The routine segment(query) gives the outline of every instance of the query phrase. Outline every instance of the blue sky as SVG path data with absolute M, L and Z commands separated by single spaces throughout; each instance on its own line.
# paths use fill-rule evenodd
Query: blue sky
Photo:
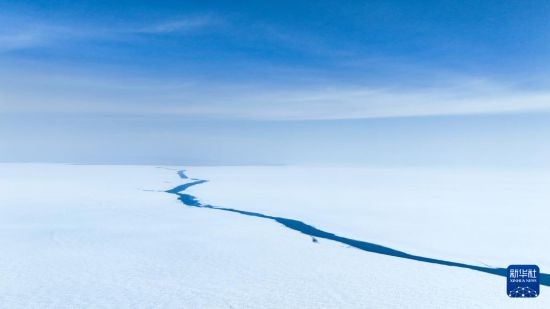
M 373 164 L 549 165 L 550 149 L 544 141 L 550 138 L 548 75 L 550 60 L 550 4 L 546 1 L 320 1 L 313 3 L 294 1 L 239 2 L 225 1 L 1 1 L 0 12 L 0 160 L 93 163 L 210 164 L 296 163 Z

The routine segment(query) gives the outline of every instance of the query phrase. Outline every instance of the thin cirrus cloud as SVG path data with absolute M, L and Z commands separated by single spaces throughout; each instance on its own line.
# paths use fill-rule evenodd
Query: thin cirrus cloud
M 18 50 L 40 46 L 45 46 L 64 37 L 72 36 L 74 37 L 77 33 L 69 27 L 22 19 L 7 18 L 3 16 L 0 16 L 0 52 L 4 52 Z
M 18 66 L 0 72 L 0 113 L 89 113 L 182 115 L 188 117 L 234 119 L 271 120 L 304 120 L 355 119 L 505 113 L 543 111 L 550 111 L 550 92 L 524 89 L 513 84 L 490 80 L 482 80 L 471 78 L 453 79 L 427 87 L 400 88 L 390 84 L 373 86 L 365 84 L 350 85 L 332 81 L 322 81 L 316 84 L 292 86 L 292 78 L 301 77 L 305 80 L 314 79 L 311 73 L 288 72 L 289 79 L 288 83 L 260 84 L 248 81 L 198 81 L 191 76 L 187 79 L 180 77 L 171 80 L 161 77 L 146 79 L 116 78 L 104 72 L 86 73 L 81 75 L 61 74 L 40 74 L 39 70 L 24 72 Z M 136 24 L 128 21 L 118 25 L 85 24 L 75 27 L 69 23 L 52 23 L 45 20 L 0 16 L 0 53 L 35 47 L 64 46 L 67 42 L 75 40 L 120 40 L 142 35 L 183 35 L 216 29 L 221 31 L 231 27 L 226 20 L 213 14 L 176 17 L 160 21 Z M 297 39 L 276 27 L 267 25 L 259 28 L 262 33 L 284 45 L 297 46 L 314 51 L 321 43 L 313 39 Z M 12 72 L 19 72 L 17 77 Z
M 109 25 L 81 24 L 77 26 L 68 22 L 58 23 L 36 18 L 24 18 L 17 16 L 8 16 L 0 15 L 0 52 L 6 52 L 38 47 L 58 47 L 67 42 L 78 40 L 106 40 L 110 41 L 125 40 L 135 35 L 149 34 L 153 35 L 174 34 L 181 35 L 200 32 L 207 29 L 211 30 L 226 24 L 225 20 L 211 14 L 187 16 L 161 21 L 153 21 L 143 24 L 130 23 Z
M 201 30 L 209 29 L 220 26 L 226 23 L 225 21 L 212 15 L 206 15 L 202 16 L 194 16 L 176 19 L 149 25 L 139 28 L 133 29 L 128 29 L 127 32 L 158 34 L 178 34 Z
M 464 115 L 550 111 L 550 93 L 540 90 L 529 90 L 501 82 L 473 79 L 456 80 L 430 87 L 400 88 L 357 85 L 352 86 L 333 83 L 329 86 L 315 85 L 292 87 L 281 85 L 238 84 L 227 82 L 180 80 L 126 78 L 84 77 L 61 75 L 40 75 L 26 74 L 24 79 L 0 73 L 0 113 L 92 113 L 142 115 L 176 115 L 193 118 L 268 120 L 315 120 L 383 118 L 451 115 Z

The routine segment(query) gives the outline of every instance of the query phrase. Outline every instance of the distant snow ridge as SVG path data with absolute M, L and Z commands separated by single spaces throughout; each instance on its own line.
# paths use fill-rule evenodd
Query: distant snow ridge
M 271 216 L 260 213 L 215 206 L 201 203 L 195 196 L 183 193 L 189 187 L 207 182 L 207 180 L 202 180 L 188 177 L 183 169 L 177 172 L 180 178 L 194 180 L 192 181 L 175 187 L 164 192 L 176 195 L 185 206 L 210 209 L 240 214 L 242 215 L 272 220 L 288 228 L 312 237 L 314 243 L 317 243 L 319 238 L 335 241 L 364 251 L 374 253 L 417 261 L 447 266 L 463 268 L 500 276 L 506 277 L 506 269 L 479 266 L 415 255 L 409 253 L 373 243 L 347 238 L 322 230 L 316 228 L 301 221 L 287 218 Z M 550 274 L 540 273 L 540 285 L 550 286 Z M 523 290 L 520 286 L 518 292 L 521 297 L 526 297 L 535 291 L 525 287 Z M 517 289 L 512 291 L 514 294 Z

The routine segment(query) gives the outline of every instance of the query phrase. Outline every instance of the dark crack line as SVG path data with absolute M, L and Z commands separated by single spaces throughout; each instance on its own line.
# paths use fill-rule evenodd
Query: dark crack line
M 183 193 L 182 192 L 193 186 L 207 182 L 207 180 L 197 180 L 178 186 L 164 192 L 176 195 L 183 205 L 190 207 L 204 208 L 241 214 L 242 215 L 272 220 L 288 228 L 310 236 L 314 239 L 320 238 L 335 241 L 364 251 L 374 253 L 401 258 L 417 261 L 447 266 L 463 268 L 500 276 L 506 277 L 506 268 L 492 268 L 432 258 L 415 255 L 373 243 L 357 240 L 344 237 L 318 229 L 301 221 L 280 217 L 271 216 L 260 213 L 215 206 L 201 203 L 195 196 Z M 540 273 L 540 284 L 546 286 L 550 286 L 550 274 Z M 181 179 L 189 179 L 182 170 L 177 172 Z

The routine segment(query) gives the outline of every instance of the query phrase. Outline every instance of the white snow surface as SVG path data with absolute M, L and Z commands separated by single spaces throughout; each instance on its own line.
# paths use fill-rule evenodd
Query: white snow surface
M 175 195 L 162 192 L 192 180 L 180 179 L 175 171 L 184 168 L 189 177 L 209 180 L 185 191 L 207 204 L 299 220 L 323 230 L 341 236 L 374 243 L 421 256 L 483 266 L 506 267 L 510 264 L 537 264 L 544 273 L 550 273 L 550 250 L 546 244 L 550 229 L 550 172 L 521 169 L 314 167 L 281 166 L 185 167 L 70 165 L 52 164 L 0 164 L 0 308 L 550 308 L 550 288 L 541 285 L 541 295 L 534 299 L 514 299 L 506 297 L 506 278 L 472 270 L 427 263 L 362 251 L 325 239 L 315 243 L 309 237 L 271 220 L 217 210 L 184 206 Z

